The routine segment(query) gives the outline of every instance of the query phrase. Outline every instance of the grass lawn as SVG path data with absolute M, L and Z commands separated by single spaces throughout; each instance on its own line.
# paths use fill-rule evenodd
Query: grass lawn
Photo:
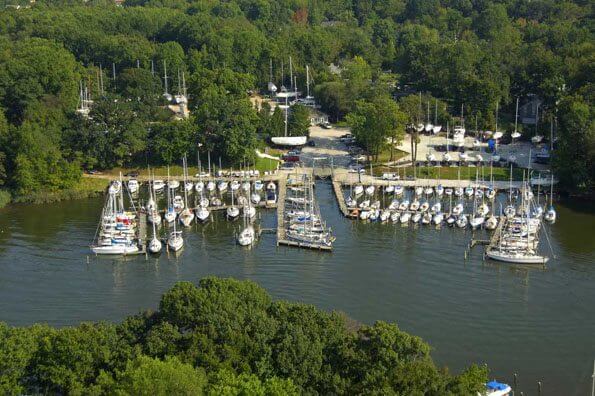
M 373 162 L 373 166 L 376 165 L 380 165 L 391 161 L 391 152 L 389 147 L 385 147 L 379 154 L 378 159 Z M 409 155 L 410 154 L 406 152 L 395 148 L 393 151 L 393 157 L 392 161 L 396 161 L 400 159 Z
M 417 167 L 416 173 L 418 178 L 454 180 L 459 178 L 459 168 L 455 167 Z M 490 180 L 490 166 L 484 167 L 460 167 L 460 180 L 475 180 L 477 170 L 479 170 L 479 177 L 485 180 Z M 413 176 L 413 167 L 398 168 L 381 166 L 376 166 L 374 169 L 374 175 L 380 175 L 383 173 L 399 173 L 402 177 Z M 493 177 L 494 181 L 506 181 L 510 180 L 510 168 L 499 168 L 495 167 L 493 170 Z M 523 172 L 521 168 L 513 168 L 513 180 L 518 181 L 522 180 Z

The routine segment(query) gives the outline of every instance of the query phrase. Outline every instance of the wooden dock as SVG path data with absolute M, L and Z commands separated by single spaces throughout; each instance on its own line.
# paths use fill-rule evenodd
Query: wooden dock
M 138 245 L 139 249 L 138 254 L 146 254 L 147 238 L 147 218 L 146 213 L 139 210 L 136 213 L 138 224 Z
M 358 218 L 359 208 L 353 209 L 348 208 L 346 204 L 345 199 L 343 192 L 343 187 L 342 183 L 338 181 L 333 179 L 332 182 L 334 192 L 341 212 L 345 217 L 350 218 Z
M 277 245 L 281 244 L 281 241 L 285 241 L 285 209 L 286 187 L 286 180 L 287 179 L 283 178 L 278 181 L 278 185 L 277 192 L 278 190 L 277 203 Z

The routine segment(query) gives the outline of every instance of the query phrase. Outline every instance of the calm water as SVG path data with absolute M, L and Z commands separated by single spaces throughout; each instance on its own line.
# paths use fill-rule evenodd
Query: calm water
M 586 394 L 590 389 L 595 341 L 595 215 L 588 205 L 581 207 L 558 206 L 558 223 L 548 229 L 556 257 L 546 269 L 521 269 L 482 261 L 479 247 L 465 262 L 464 249 L 472 234 L 457 229 L 405 228 L 398 226 L 352 222 L 340 217 L 330 184 L 318 183 L 316 193 L 324 216 L 338 237 L 332 254 L 275 246 L 275 235 L 263 235 L 254 249 L 246 250 L 234 244 L 234 231 L 241 223 L 230 224 L 221 218 L 185 233 L 186 245 L 180 257 L 109 259 L 87 258 L 102 204 L 102 199 L 85 200 L 38 206 L 14 206 L 0 211 L 0 320 L 16 325 L 28 325 L 39 321 L 60 326 L 87 320 L 118 320 L 146 308 L 156 308 L 161 294 L 179 280 L 197 281 L 206 274 L 256 280 L 275 297 L 314 304 L 321 308 L 342 310 L 358 320 L 369 323 L 379 319 L 398 323 L 401 328 L 421 336 L 434 347 L 433 355 L 438 363 L 456 371 L 472 362 L 487 363 L 492 370 L 492 376 L 512 382 L 512 373 L 518 373 L 520 389 L 534 395 L 537 379 L 542 381 L 545 394 Z M 261 212 L 262 227 L 273 227 L 276 222 L 274 211 Z

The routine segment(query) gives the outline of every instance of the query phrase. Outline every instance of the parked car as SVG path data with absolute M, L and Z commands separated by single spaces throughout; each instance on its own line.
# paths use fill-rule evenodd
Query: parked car
M 328 122 L 324 122 L 326 123 L 322 123 L 321 126 L 322 128 L 327 129 L 331 129 L 332 127 L 332 125 Z
M 285 162 L 281 165 L 281 169 L 284 170 L 291 170 L 295 168 L 296 163 L 292 162 Z
M 132 171 L 125 173 L 125 175 L 123 176 L 135 178 L 139 176 L 139 172 L 137 171 Z
M 309 140 L 307 144 L 309 145 L 307 146 L 314 147 L 315 147 L 315 141 L 313 140 Z
M 87 170 L 86 173 L 92 175 L 98 175 L 103 173 L 101 172 L 99 172 L 101 171 L 90 169 L 92 170 Z

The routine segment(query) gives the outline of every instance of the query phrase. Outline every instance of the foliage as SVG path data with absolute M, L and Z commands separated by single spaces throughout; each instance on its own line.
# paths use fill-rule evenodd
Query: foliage
M 180 282 L 163 295 L 157 313 L 146 312 L 129 317 L 121 324 L 89 323 L 59 329 L 43 326 L 12 328 L 0 323 L 0 391 L 7 394 L 32 393 L 41 388 L 47 393 L 92 394 L 146 394 L 275 395 L 367 393 L 382 394 L 473 394 L 482 388 L 487 378 L 487 369 L 472 366 L 457 377 L 435 367 L 429 355 L 430 347 L 419 338 L 400 331 L 396 325 L 383 322 L 361 327 L 355 332 L 348 330 L 344 315 L 324 312 L 309 305 L 275 301 L 261 288 L 252 282 L 210 277 L 201 280 L 199 288 L 188 282 Z

